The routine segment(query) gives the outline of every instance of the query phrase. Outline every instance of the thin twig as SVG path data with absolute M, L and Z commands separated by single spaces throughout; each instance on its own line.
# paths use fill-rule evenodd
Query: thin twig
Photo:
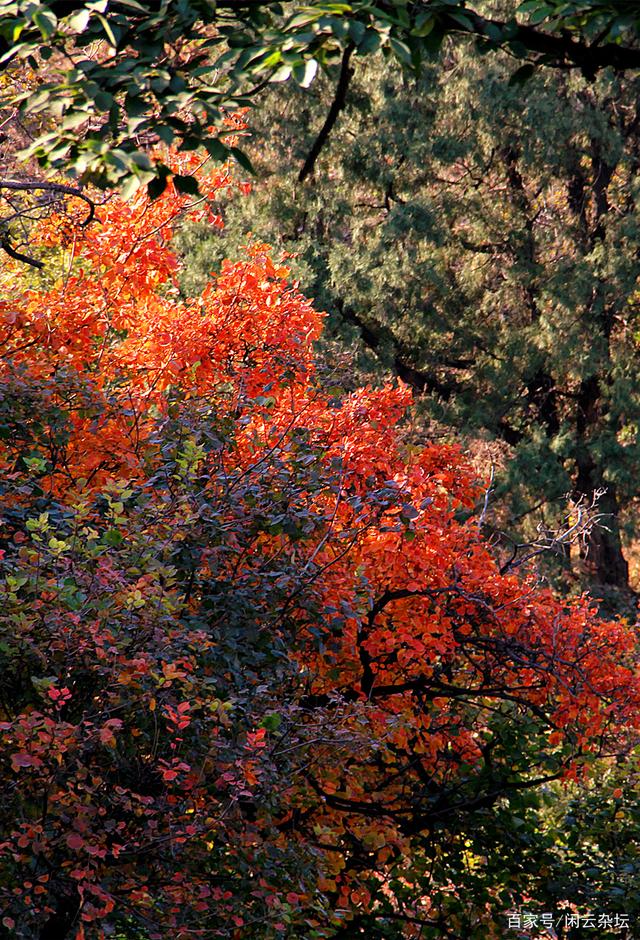
M 493 490 L 493 486 L 495 477 L 495 467 L 492 463 L 490 475 L 489 484 L 485 492 L 483 507 L 478 522 L 478 530 L 481 530 L 484 524 L 488 508 L 490 496 Z

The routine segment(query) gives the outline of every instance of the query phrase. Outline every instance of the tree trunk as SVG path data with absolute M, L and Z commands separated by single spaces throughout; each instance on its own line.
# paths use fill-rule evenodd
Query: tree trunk
M 603 515 L 602 524 L 593 527 L 585 547 L 581 551 L 581 557 L 590 580 L 596 585 L 614 587 L 625 590 L 629 588 L 629 575 L 628 564 L 623 555 L 618 522 L 619 509 L 615 485 L 603 483 L 599 471 L 589 453 L 585 452 L 577 459 L 578 471 L 575 486 L 575 496 L 584 495 L 590 502 L 597 492 L 604 490 L 597 503 L 597 512 Z
M 590 439 L 595 430 L 599 429 L 606 418 L 606 409 L 602 400 L 601 377 L 593 375 L 581 382 L 576 418 L 577 444 L 575 459 L 577 471 L 574 492 L 575 497 L 585 496 L 589 502 L 593 501 L 597 493 L 601 493 L 597 503 L 597 511 L 604 515 L 601 525 L 594 525 L 581 556 L 590 578 L 595 585 L 610 586 L 628 590 L 628 565 L 622 551 L 618 519 L 619 509 L 615 485 L 604 480 L 604 467 L 594 459 Z

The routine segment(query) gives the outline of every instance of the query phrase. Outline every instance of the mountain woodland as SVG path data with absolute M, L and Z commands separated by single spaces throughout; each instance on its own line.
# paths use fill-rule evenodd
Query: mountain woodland
M 162 3 L 0 0 L 0 937 L 25 940 L 403 940 L 479 940 L 640 936 L 640 490 L 640 327 L 640 25 L 635 3 L 452 2 Z

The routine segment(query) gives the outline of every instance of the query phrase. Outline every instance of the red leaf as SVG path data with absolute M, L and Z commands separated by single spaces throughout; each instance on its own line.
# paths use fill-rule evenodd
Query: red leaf
M 19 752 L 11 756 L 11 760 L 13 768 L 16 771 L 21 768 L 32 767 L 41 767 L 43 763 L 41 759 L 25 752 Z

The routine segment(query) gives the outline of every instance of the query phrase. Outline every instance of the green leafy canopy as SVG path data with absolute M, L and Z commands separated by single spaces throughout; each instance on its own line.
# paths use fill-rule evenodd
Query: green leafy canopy
M 19 109 L 23 115 L 40 115 L 44 121 L 29 151 L 46 169 L 63 170 L 78 179 L 101 186 L 120 185 L 131 191 L 141 185 L 167 178 L 167 167 L 148 158 L 146 151 L 151 143 L 177 144 L 185 151 L 204 145 L 215 160 L 245 159 L 216 136 L 228 110 L 249 105 L 267 84 L 288 81 L 307 88 L 319 71 L 330 71 L 348 48 L 361 57 L 381 50 L 401 67 L 417 73 L 449 34 L 471 34 L 485 47 L 507 46 L 513 55 L 530 60 L 525 69 L 536 63 L 577 68 L 590 75 L 610 64 L 621 70 L 640 66 L 640 52 L 635 45 L 639 15 L 631 4 L 591 2 L 565 3 L 530 0 L 519 7 L 519 16 L 503 20 L 488 17 L 454 0 L 427 0 L 421 4 L 400 0 L 376 4 L 363 0 L 344 3 L 311 2 L 307 4 L 204 2 L 200 0 L 165 0 L 142 4 L 134 0 L 79 2 L 72 0 L 0 0 L 0 67 L 7 75 L 0 89 L 0 106 Z M 37 91 L 15 78 L 24 62 L 37 70 Z

